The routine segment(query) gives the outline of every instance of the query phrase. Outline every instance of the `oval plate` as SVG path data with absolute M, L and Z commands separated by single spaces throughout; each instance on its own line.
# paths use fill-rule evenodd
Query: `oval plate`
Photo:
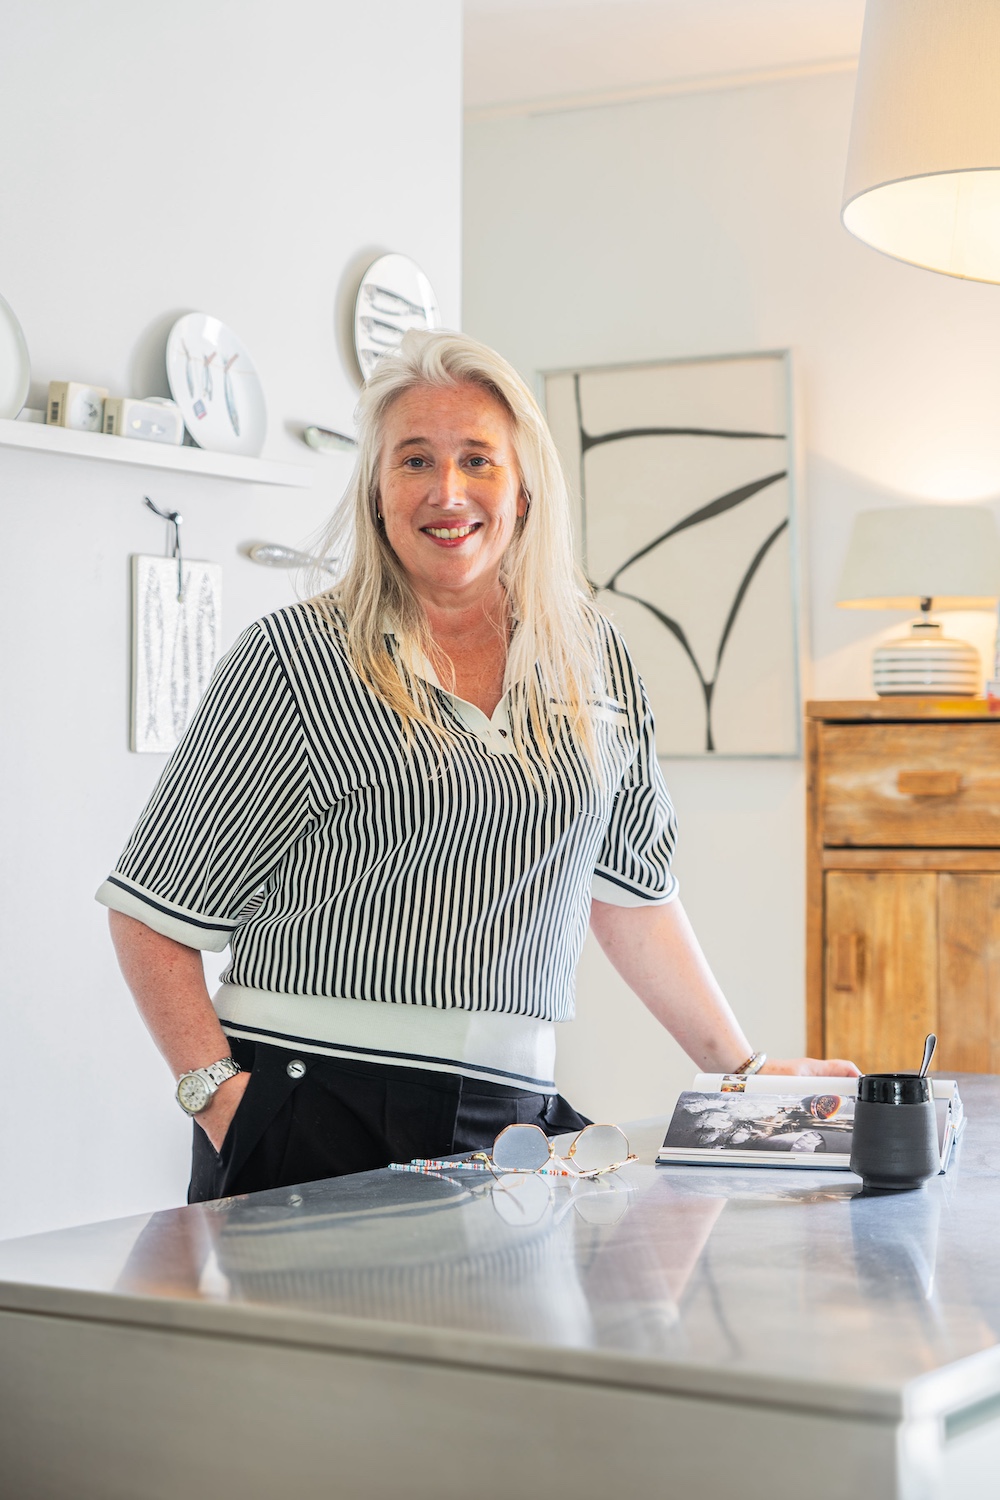
M 30 384 L 30 365 L 27 347 L 21 327 L 9 304 L 0 295 L 0 418 L 16 418 L 27 398 Z
M 190 313 L 180 318 L 172 328 L 167 341 L 166 368 L 171 393 L 182 412 L 186 428 L 197 445 L 209 451 L 256 456 L 263 450 L 267 429 L 266 404 L 261 384 L 250 356 L 236 334 L 217 319 L 202 313 Z
M 440 326 L 440 316 L 435 296 L 428 278 L 409 257 L 395 253 L 381 256 L 369 266 L 362 279 L 355 303 L 354 334 L 356 356 L 363 376 L 367 380 L 381 356 L 398 348 L 404 334 L 411 329 L 432 329 Z

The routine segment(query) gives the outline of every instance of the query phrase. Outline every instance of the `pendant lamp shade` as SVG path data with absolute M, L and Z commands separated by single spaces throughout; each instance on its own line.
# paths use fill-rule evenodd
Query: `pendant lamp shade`
M 842 211 L 844 226 L 865 243 L 897 259 L 951 276 L 1000 283 L 1000 0 L 867 0 Z

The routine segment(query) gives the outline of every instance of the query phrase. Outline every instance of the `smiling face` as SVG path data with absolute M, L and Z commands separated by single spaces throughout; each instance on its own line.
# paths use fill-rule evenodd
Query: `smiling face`
M 397 399 L 386 414 L 379 472 L 379 504 L 387 539 L 422 604 L 448 607 L 487 601 L 498 590 L 501 559 L 526 508 L 507 410 L 486 389 L 472 382 L 451 386 L 417 386 Z

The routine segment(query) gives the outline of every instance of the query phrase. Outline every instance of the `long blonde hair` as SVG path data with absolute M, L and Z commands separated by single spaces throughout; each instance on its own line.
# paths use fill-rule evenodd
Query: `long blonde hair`
M 338 581 L 311 601 L 344 636 L 350 660 L 361 679 L 400 716 L 407 739 L 414 723 L 423 723 L 444 739 L 452 738 L 447 722 L 416 667 L 421 657 L 430 658 L 432 644 L 424 612 L 378 520 L 378 478 L 387 412 L 404 393 L 421 386 L 479 385 L 497 400 L 509 415 L 514 449 L 528 506 L 502 559 L 500 576 L 516 626 L 508 650 L 505 689 L 511 688 L 512 733 L 518 757 L 527 762 L 530 743 L 549 762 L 557 718 L 568 722 L 589 761 L 596 766 L 593 702 L 601 675 L 597 614 L 574 557 L 569 499 L 562 469 L 547 424 L 529 388 L 509 363 L 490 348 L 459 333 L 412 331 L 406 334 L 397 353 L 381 357 L 363 390 L 356 413 L 359 452 L 351 481 L 319 545 L 319 556 L 339 558 Z M 386 633 L 395 634 L 399 654 L 389 650 Z

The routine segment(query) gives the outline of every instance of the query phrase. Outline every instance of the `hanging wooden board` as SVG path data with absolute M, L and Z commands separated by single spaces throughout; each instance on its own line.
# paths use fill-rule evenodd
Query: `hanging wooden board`
M 130 747 L 135 752 L 168 753 L 174 749 L 187 726 L 214 670 L 220 649 L 222 568 L 218 564 L 184 559 L 179 579 L 177 559 L 132 555 L 132 647 Z

